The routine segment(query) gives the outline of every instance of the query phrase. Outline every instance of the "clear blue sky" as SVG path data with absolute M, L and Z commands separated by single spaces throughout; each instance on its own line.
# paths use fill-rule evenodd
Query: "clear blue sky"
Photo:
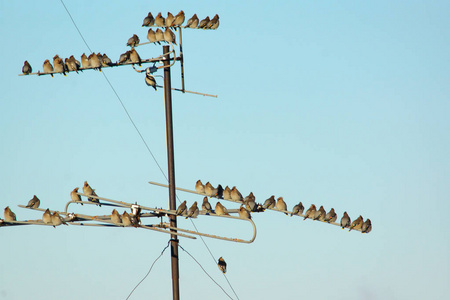
M 177 93 L 173 95 L 177 187 L 193 188 L 196 179 L 238 187 L 245 195 L 252 191 L 259 202 L 273 194 L 284 197 L 290 208 L 298 202 L 334 207 L 340 217 L 345 210 L 353 219 L 361 215 L 372 219 L 373 231 L 368 235 L 344 231 L 336 227 L 270 212 L 253 216 L 259 232 L 255 242 L 249 245 L 206 239 L 216 258 L 223 256 L 228 264 L 228 278 L 241 299 L 445 299 L 450 292 L 449 158 L 450 104 L 450 30 L 448 1 L 214 1 L 64 1 L 89 45 L 96 52 L 106 53 L 115 61 L 126 49 L 127 39 L 136 33 L 144 41 L 147 30 L 140 26 L 147 13 L 185 11 L 188 17 L 195 13 L 201 18 L 219 13 L 221 25 L 217 31 L 183 30 L 186 89 L 219 95 L 219 99 Z M 101 196 L 150 206 L 167 207 L 168 190 L 148 185 L 147 180 L 164 182 L 164 178 L 129 121 L 110 87 L 99 72 L 90 71 L 66 76 L 19 77 L 24 60 L 30 61 L 34 71 L 41 70 L 43 61 L 56 55 L 80 57 L 87 49 L 59 1 L 0 1 L 1 71 L 0 132 L 0 210 L 9 205 L 20 220 L 42 218 L 40 213 L 17 208 L 37 194 L 43 207 L 62 211 L 72 189 L 87 180 Z M 139 229 L 20 226 L 0 229 L 0 299 L 125 299 L 166 244 L 169 236 Z M 163 93 L 146 86 L 143 77 L 128 66 L 105 71 L 165 172 L 166 165 Z M 183 251 L 179 251 L 182 299 L 228 299 L 225 295 Z M 131 299 L 171 299 L 170 254 L 166 252 Z M 201 231 L 245 238 L 251 237 L 249 225 L 201 217 L 195 222 Z M 231 290 L 201 241 L 181 239 L 181 243 L 232 296 Z M 161 46 L 138 47 L 141 58 L 161 55 Z M 86 206 L 73 208 L 80 213 L 105 214 L 111 211 Z M 172 69 L 173 86 L 180 87 L 179 64 Z M 181 200 L 202 201 L 200 196 L 178 193 Z M 180 227 L 192 228 L 190 221 L 179 220 Z

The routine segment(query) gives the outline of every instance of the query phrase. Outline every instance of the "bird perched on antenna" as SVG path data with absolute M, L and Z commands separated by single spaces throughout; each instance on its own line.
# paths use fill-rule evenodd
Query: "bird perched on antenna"
M 231 190 L 230 195 L 231 195 L 231 199 L 232 201 L 241 202 L 243 201 L 243 197 L 241 193 L 240 193 L 236 187 L 235 185 Z
M 46 59 L 43 64 L 43 69 L 44 73 L 49 73 L 54 72 L 54 69 L 52 65 L 48 59 Z M 51 75 L 52 78 L 53 76 L 53 74 L 49 74 Z
M 81 196 L 77 194 L 79 189 L 79 187 L 75 187 L 77 188 L 73 188 L 75 189 L 71 191 L 70 196 L 72 201 L 82 201 Z M 83 203 L 80 204 L 83 205 Z
M 132 221 L 130 216 L 125 210 L 122 216 L 122 223 L 124 227 L 128 227 L 132 225 Z
M 176 30 L 178 29 L 175 27 L 180 27 L 183 23 L 185 19 L 185 15 L 182 9 L 174 18 L 174 19 L 171 26 L 172 27 Z
M 14 212 L 12 212 L 12 211 L 9 207 L 8 205 L 4 210 L 4 220 L 7 222 L 16 221 L 16 216 Z
M 229 215 L 229 214 L 226 208 L 219 202 L 218 201 L 215 207 L 215 213 L 218 215 Z
M 118 64 L 122 64 L 126 62 L 130 59 L 130 51 L 126 51 L 126 52 L 120 55 L 119 59 Z
M 205 194 L 205 186 L 202 184 L 201 180 L 198 180 L 195 185 L 195 189 L 197 193 L 204 194 Z
M 273 194 L 270 198 L 266 199 L 263 205 L 263 210 L 268 209 L 273 209 L 275 207 L 276 199 L 275 201 L 275 197 Z
M 155 20 L 150 11 L 147 16 L 147 17 L 144 18 L 143 22 L 142 27 L 146 27 L 151 26 L 155 23 Z
M 165 25 L 165 19 L 166 18 L 162 17 L 161 12 L 155 17 L 155 21 L 154 24 L 159 27 L 164 27 Z
M 88 196 L 88 200 L 88 201 L 96 203 L 101 207 L 101 206 L 98 199 L 90 197 L 89 196 L 97 196 L 94 189 L 91 188 L 89 184 L 85 180 L 83 188 L 83 193 Z
M 157 28 L 155 32 L 156 41 L 159 42 L 165 41 L 164 35 L 163 31 L 159 28 Z
M 168 14 L 165 20 L 165 22 L 164 26 L 166 27 L 170 27 L 172 24 L 174 20 L 174 17 L 169 11 Z
M 193 29 L 197 28 L 199 21 L 199 20 L 196 14 L 194 14 L 187 22 L 185 28 L 193 28 Z
M 170 28 L 166 28 L 166 30 L 164 32 L 164 40 L 169 43 L 172 43 L 176 45 L 175 35 L 171 30 Z
M 245 219 L 251 219 L 251 215 L 250 212 L 241 205 L 241 206 L 238 212 L 239 213 L 239 217 Z
M 212 209 L 211 205 L 208 200 L 208 197 L 204 197 L 203 200 L 202 206 L 202 210 L 207 211 L 205 212 L 209 213 L 213 210 Z
M 151 30 L 153 29 L 151 27 L 148 31 L 147 38 L 148 39 L 150 43 L 156 43 L 160 44 L 159 40 L 158 42 L 157 40 L 155 31 Z
M 218 266 L 221 271 L 225 274 L 226 272 L 226 267 L 227 265 L 225 261 L 221 256 L 218 261 Z
M 135 34 L 134 33 L 132 37 L 128 39 L 128 41 L 126 45 L 131 47 L 135 47 L 140 41 L 139 37 Z
M 198 29 L 205 29 L 206 25 L 210 22 L 210 19 L 208 15 L 205 19 L 201 20 L 198 26 Z
M 31 200 L 30 199 L 27 205 L 25 206 L 28 208 L 38 208 L 40 204 L 40 201 L 36 195 L 35 194 Z
M 135 49 L 133 48 L 131 48 L 130 53 L 130 59 L 132 63 L 137 63 L 140 67 L 141 65 L 141 60 L 139 55 Z
M 55 211 L 51 217 L 51 221 L 52 223 L 54 228 L 62 224 L 69 226 L 68 225 L 61 217 L 58 212 Z
M 299 202 L 299 204 L 295 205 L 293 208 L 291 215 L 291 217 L 294 215 L 298 215 L 303 214 L 304 208 L 303 204 L 301 203 L 303 202 Z
M 47 208 L 43 214 L 42 220 L 44 224 L 52 224 L 52 216 L 50 210 Z
M 284 200 L 283 201 L 283 197 L 279 197 L 277 200 L 276 204 L 275 206 L 277 210 L 282 211 L 287 211 L 287 206 Z M 287 216 L 289 214 L 285 212 L 284 212 Z
M 222 193 L 222 195 L 223 199 L 227 200 L 231 200 L 231 189 L 227 186 L 226 186 Z
M 217 196 L 218 189 L 213 187 L 210 183 L 211 182 L 207 182 L 205 185 L 205 194 L 210 197 L 214 197 Z
M 121 215 L 116 211 L 118 210 L 113 209 L 111 217 L 111 221 L 116 225 L 120 225 L 121 226 L 122 224 L 122 220 Z
M 30 74 L 31 72 L 32 74 L 32 68 L 30 64 L 29 65 L 28 61 L 25 61 L 23 66 L 22 69 L 22 73 L 26 75 Z

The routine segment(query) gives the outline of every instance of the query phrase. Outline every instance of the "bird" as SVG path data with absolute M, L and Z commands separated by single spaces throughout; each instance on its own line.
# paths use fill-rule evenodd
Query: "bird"
M 44 61 L 43 66 L 43 71 L 46 73 L 50 73 L 54 71 L 54 69 L 49 60 L 48 59 Z M 53 74 L 49 74 L 52 76 L 53 78 Z
M 26 75 L 30 74 L 31 72 L 32 74 L 32 68 L 30 64 L 29 65 L 28 61 L 25 61 L 23 66 L 22 69 L 22 73 Z
M 200 21 L 198 27 L 196 28 L 200 29 L 204 29 L 206 25 L 207 25 L 210 20 L 209 16 L 206 17 L 206 18 Z
M 58 226 L 62 224 L 67 225 L 68 225 L 61 217 L 58 212 L 55 211 L 51 216 L 51 221 L 55 229 L 57 225 Z
M 151 13 L 150 11 L 147 16 L 144 18 L 143 22 L 142 27 L 146 27 L 151 26 L 155 23 L 155 20 L 152 14 Z
M 250 212 L 241 205 L 241 206 L 238 212 L 239 213 L 239 217 L 245 219 L 251 219 L 251 215 Z
M 210 213 L 212 209 L 211 205 L 208 200 L 208 197 L 204 197 L 203 200 L 202 206 L 202 210 L 207 211 L 205 212 Z
M 213 197 L 217 196 L 218 189 L 213 187 L 210 183 L 211 182 L 207 182 L 205 185 L 205 192 L 206 196 Z
M 77 71 L 78 70 L 81 68 L 81 64 L 80 63 L 77 59 L 76 60 L 72 54 L 69 59 L 70 59 L 74 62 L 77 67 Z
M 139 55 L 135 49 L 133 48 L 131 48 L 130 53 L 130 59 L 132 63 L 137 63 L 140 67 L 141 65 L 141 60 Z
M 173 43 L 173 44 L 177 45 L 176 42 L 176 38 L 174 33 L 172 32 L 170 28 L 166 28 L 166 30 L 164 32 L 164 40 L 169 43 Z
M 349 231 L 353 230 L 352 229 L 356 230 L 360 230 L 361 229 L 364 222 L 363 219 L 364 218 L 360 215 L 357 219 L 353 221 L 350 227 Z
M 255 201 L 255 197 L 253 193 L 251 191 L 250 194 L 244 198 L 243 202 L 245 203 L 247 201 L 253 201 L 253 202 Z
M 249 195 L 244 198 L 243 202 L 246 208 L 250 211 L 256 211 L 257 206 L 255 201 L 255 197 L 252 192 Z
M 74 71 L 78 73 L 79 66 L 77 64 L 73 55 L 70 57 L 65 59 L 65 64 L 68 71 Z
M 186 206 L 186 202 L 188 201 L 183 201 L 183 203 L 181 203 L 178 207 L 176 211 L 176 215 L 183 215 L 186 211 L 187 207 Z
M 132 225 L 132 221 L 130 216 L 125 210 L 122 216 L 122 222 L 124 227 L 127 227 Z
M 232 201 L 241 202 L 243 201 L 243 197 L 241 193 L 240 193 L 236 187 L 235 185 L 231 190 L 230 195 L 231 195 L 231 199 Z
M 155 34 L 157 42 L 165 41 L 164 36 L 164 35 L 163 31 L 159 28 L 157 30 L 156 28 Z
M 160 44 L 160 42 L 158 42 L 156 38 L 156 34 L 155 31 L 151 30 L 153 29 L 151 27 L 148 31 L 147 38 L 151 43 L 156 43 Z
M 263 209 L 273 209 L 275 207 L 276 199 L 275 201 L 275 197 L 273 194 L 270 198 L 266 199 L 263 205 Z
M 293 208 L 291 215 L 291 217 L 294 215 L 298 215 L 303 214 L 304 208 L 303 204 L 301 203 L 303 202 L 299 202 L 299 204 L 295 205 Z
M 12 212 L 12 211 L 9 207 L 8 205 L 4 210 L 4 220 L 7 222 L 16 221 L 16 216 L 14 212 Z
M 308 210 L 306 212 L 303 220 L 307 219 L 308 218 L 313 219 L 315 215 L 316 211 L 316 207 L 313 203 Z
M 176 30 L 176 27 L 178 27 L 182 25 L 185 19 L 185 15 L 182 9 L 174 18 L 174 19 L 171 26 L 172 27 Z
M 116 211 L 118 210 L 113 209 L 111 216 L 111 221 L 116 225 L 122 225 L 121 215 Z
M 38 208 L 40 204 L 40 201 L 36 195 L 35 194 L 31 200 L 30 199 L 27 205 L 25 206 L 28 208 Z
M 185 28 L 197 28 L 199 21 L 199 20 L 196 14 L 194 14 L 187 22 Z
M 169 27 L 173 25 L 172 24 L 174 20 L 174 17 L 169 11 L 168 14 L 165 20 L 165 24 L 164 25 L 165 27 Z
M 88 201 L 96 203 L 99 203 L 99 201 L 98 199 L 89 197 L 90 196 L 97 196 L 95 192 L 95 190 L 93 190 L 87 182 L 86 180 L 84 183 L 83 189 L 83 193 L 88 196 Z M 99 205 L 100 207 L 102 206 L 100 205 Z
M 73 189 L 70 194 L 72 202 L 73 201 L 82 201 L 81 196 L 77 194 L 79 189 L 79 187 L 77 187 Z M 82 202 L 81 205 L 83 205 Z
M 209 29 L 213 29 L 214 30 L 218 28 L 219 26 L 219 17 L 217 13 L 213 18 L 214 19 L 211 19 L 208 23 L 205 28 Z
M 231 189 L 227 186 L 226 186 L 222 193 L 222 195 L 223 199 L 227 200 L 231 200 Z
M 329 223 L 334 222 L 335 222 L 337 218 L 337 214 L 335 212 L 333 207 L 326 215 L 324 219 L 325 221 Z
M 219 269 L 223 272 L 224 275 L 226 272 L 226 265 L 227 265 L 225 261 L 221 256 L 218 261 L 218 265 Z
M 364 233 L 369 233 L 372 229 L 371 220 L 369 219 L 365 219 L 367 220 L 363 223 L 361 232 Z
M 287 211 L 287 206 L 285 202 L 282 197 L 279 197 L 277 200 L 276 205 L 277 206 L 275 206 L 277 210 L 283 211 Z M 286 216 L 287 215 L 289 214 L 285 212 Z
M 217 188 L 217 193 L 216 197 L 220 199 L 223 199 L 223 194 L 224 190 L 221 184 L 219 184 Z
M 195 189 L 197 193 L 201 194 L 205 194 L 205 187 L 201 181 L 202 180 L 198 180 L 195 185 Z
M 44 213 L 42 219 L 42 221 L 46 224 L 52 224 L 52 216 L 50 210 L 47 208 Z
M 190 217 L 192 218 L 196 218 L 198 216 L 199 212 L 199 210 L 197 206 L 197 202 L 195 201 L 194 203 L 189 209 L 187 213 L 186 219 Z
M 138 43 L 139 45 L 140 40 L 138 36 L 135 34 L 134 33 L 132 37 L 128 39 L 126 46 L 135 47 Z
M 83 68 L 90 68 L 90 64 L 89 60 L 84 52 L 81 56 L 81 63 Z
M 325 217 L 326 213 L 322 205 L 315 213 L 313 220 L 318 220 L 323 221 Z
M 95 69 L 93 70 L 97 70 L 98 69 L 101 73 L 101 64 L 100 60 L 97 55 L 98 54 L 93 53 L 89 55 L 88 59 L 91 67 Z
M 155 21 L 154 24 L 159 27 L 164 27 L 165 25 L 165 19 L 166 18 L 162 17 L 161 12 L 155 17 Z
M 142 209 L 139 205 L 138 206 L 136 201 L 135 204 L 131 206 L 131 212 L 130 216 L 132 219 L 132 223 L 133 223 L 135 227 L 139 227 L 139 226 L 141 223 L 140 217 Z
M 102 66 L 106 67 L 107 66 L 111 66 L 113 64 L 110 58 L 105 54 L 103 54 L 101 60 L 101 62 Z
M 130 51 L 126 51 L 126 52 L 120 55 L 119 62 L 117 63 L 121 64 L 124 63 L 128 61 L 130 57 Z
M 53 62 L 54 67 L 54 71 L 59 73 L 63 73 L 64 76 L 66 76 L 65 71 L 65 67 L 63 62 L 61 58 L 57 57 Z
M 215 214 L 220 215 L 229 215 L 229 213 L 228 213 L 226 208 L 219 202 L 218 201 L 215 207 Z
M 155 91 L 157 90 L 156 85 L 156 81 L 154 77 L 150 74 L 146 74 L 145 79 L 146 84 L 149 86 L 153 87 L 155 90 Z
M 342 218 L 341 217 L 340 225 L 342 228 L 343 229 L 349 227 L 350 225 L 351 220 L 347 213 L 348 212 L 344 212 L 344 214 Z

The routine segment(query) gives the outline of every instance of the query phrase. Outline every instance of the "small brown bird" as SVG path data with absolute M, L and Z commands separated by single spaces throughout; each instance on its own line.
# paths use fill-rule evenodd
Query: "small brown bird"
M 61 217 L 58 212 L 55 211 L 51 217 L 51 221 L 53 225 L 54 229 L 57 226 L 62 225 L 60 224 L 68 225 Z
M 81 63 L 83 68 L 90 68 L 90 63 L 88 58 L 84 52 L 81 56 Z
M 76 60 L 72 54 L 69 59 L 74 62 L 77 67 L 77 69 L 78 71 L 81 67 L 80 61 L 77 60 L 77 58 Z
M 141 60 L 139 55 L 135 49 L 133 48 L 131 48 L 130 53 L 130 59 L 132 63 L 137 63 L 140 67 L 141 65 Z
M 294 215 L 298 215 L 303 214 L 304 208 L 303 204 L 301 203 L 303 202 L 299 202 L 299 204 L 295 205 L 293 208 L 291 215 L 291 217 Z
M 23 66 L 22 69 L 22 73 L 26 75 L 30 74 L 31 72 L 32 74 L 32 68 L 30 64 L 29 65 L 28 61 L 25 61 Z
M 180 27 L 183 23 L 185 19 L 185 15 L 182 9 L 174 18 L 173 22 L 171 26 L 172 28 L 173 26 L 176 31 L 176 27 Z
M 221 256 L 218 261 L 218 266 L 221 271 L 225 274 L 226 272 L 226 267 L 227 265 L 225 261 Z
M 313 203 L 308 210 L 306 212 L 304 218 L 304 220 L 308 218 L 313 219 L 315 215 L 316 211 L 316 207 Z
M 199 20 L 196 14 L 194 14 L 187 22 L 185 28 L 197 28 L 199 21 Z
M 79 187 L 76 187 L 75 189 L 71 191 L 70 196 L 72 201 L 82 201 L 81 196 L 77 194 L 79 189 Z M 81 205 L 83 205 L 82 202 Z
M 256 198 L 255 197 L 253 193 L 251 191 L 250 194 L 243 199 L 244 203 L 247 201 L 252 201 L 254 202 Z
M 322 205 L 317 212 L 316 210 L 313 220 L 318 220 L 323 221 L 325 217 L 326 213 L 326 212 L 323 207 Z
M 255 200 L 255 197 L 252 192 L 249 195 L 244 198 L 243 202 L 248 211 L 256 211 L 257 207 Z
M 164 32 L 164 40 L 169 43 L 173 43 L 173 44 L 177 45 L 176 42 L 176 38 L 174 33 L 172 32 L 170 28 L 166 28 L 166 30 Z
M 70 57 L 65 59 L 65 65 L 67 70 L 70 71 L 74 71 L 78 73 L 78 70 L 79 68 L 75 61 L 75 59 L 72 54 L 72 56 Z
M 266 200 L 263 205 L 263 209 L 272 209 L 274 208 L 276 203 L 275 197 L 273 194 L 270 198 L 266 199 Z
M 279 197 L 277 200 L 276 205 L 276 209 L 282 211 L 287 211 L 287 206 L 282 197 Z M 287 216 L 289 214 L 285 212 L 284 212 Z
M 337 218 L 337 214 L 335 212 L 333 207 L 326 215 L 324 220 L 329 223 L 334 222 L 335 222 Z
M 140 40 L 138 36 L 136 34 L 132 34 L 134 35 L 130 38 L 129 38 L 127 43 L 126 46 L 135 47 L 138 43 L 139 45 Z
M 231 189 L 227 186 L 226 186 L 222 193 L 222 195 L 223 199 L 227 200 L 231 200 Z
M 34 195 L 34 197 L 30 200 L 29 201 L 27 205 L 25 206 L 28 208 L 38 208 L 40 204 L 40 201 L 36 195 Z
M 212 209 L 211 205 L 208 200 L 208 197 L 204 197 L 203 200 L 202 206 L 202 210 L 206 211 L 207 213 L 211 213 Z
M 192 218 L 196 218 L 198 216 L 199 212 L 199 210 L 197 206 L 197 202 L 195 201 L 194 203 L 189 209 L 187 213 L 186 219 L 190 217 Z
M 201 20 L 198 26 L 198 29 L 204 29 L 209 22 L 210 20 L 209 16 L 208 15 L 205 19 Z
M 97 196 L 94 189 L 91 188 L 89 184 L 88 184 L 86 180 L 84 183 L 83 190 L 83 194 L 87 195 L 88 196 Z M 92 202 L 97 203 L 99 204 L 99 200 L 95 198 L 88 197 L 88 201 Z M 102 206 L 100 205 L 99 205 L 100 207 Z
M 238 213 L 239 213 L 239 217 L 245 219 L 251 219 L 251 215 L 250 212 L 241 205 L 241 206 Z
M 150 11 L 147 16 L 147 17 L 144 18 L 143 22 L 142 27 L 145 27 L 154 25 L 155 21 L 154 17 L 152 15 Z
M 198 180 L 195 185 L 195 189 L 197 193 L 201 194 L 205 194 L 205 187 L 201 181 L 202 180 Z
M 213 187 L 210 183 L 211 182 L 207 182 L 205 185 L 205 194 L 210 197 L 216 197 L 218 192 L 218 189 Z
M 207 28 L 210 29 L 214 30 L 218 28 L 219 26 L 219 16 L 216 14 L 214 18 L 207 24 Z
M 169 11 L 168 14 L 165 20 L 165 27 L 169 27 L 173 25 L 172 24 L 174 20 L 174 17 Z
M 364 222 L 363 219 L 364 218 L 360 215 L 357 219 L 353 221 L 350 227 L 349 231 L 353 230 L 352 229 L 356 230 L 360 230 L 361 229 Z
M 163 31 L 159 28 L 157 30 L 156 28 L 155 35 L 157 42 L 160 42 L 165 41 L 164 36 L 164 35 Z
M 4 220 L 7 222 L 16 221 L 16 217 L 15 213 L 11 211 L 11 210 L 8 205 L 4 210 Z
M 184 202 L 180 204 L 177 209 L 176 214 L 177 215 L 183 215 L 186 211 L 187 207 L 186 205 L 186 201 L 182 201 Z
M 156 43 L 160 44 L 160 42 L 158 42 L 156 38 L 156 34 L 152 29 L 151 27 L 148 31 L 147 38 L 151 43 Z
M 52 224 L 52 215 L 49 209 L 46 209 L 46 210 L 43 215 L 42 220 L 45 224 Z
M 371 221 L 370 219 L 366 219 L 366 220 L 362 226 L 362 231 L 360 232 L 364 233 L 368 233 L 372 230 L 372 226 Z
M 49 73 L 54 72 L 54 69 L 49 60 L 48 59 L 44 61 L 43 65 L 43 69 L 44 73 Z M 53 78 L 53 74 L 49 74 L 52 76 Z
M 101 58 L 101 62 L 102 66 L 106 67 L 109 66 L 113 65 L 113 64 L 110 58 L 105 54 L 103 54 Z
M 231 200 L 234 201 L 239 202 L 243 202 L 243 197 L 241 193 L 240 193 L 236 187 L 235 185 L 231 190 L 230 195 L 231 193 Z
M 150 74 L 146 74 L 145 79 L 146 84 L 149 86 L 153 87 L 155 90 L 155 91 L 157 90 L 156 85 L 157 85 L 156 82 L 155 77 Z
M 131 218 L 129 214 L 125 211 L 124 212 L 122 216 L 122 222 L 124 227 L 127 227 L 132 226 L 133 223 Z
M 343 229 L 349 227 L 350 225 L 351 220 L 347 213 L 348 212 L 344 212 L 344 214 L 342 218 L 341 217 L 340 225 L 342 228 Z
M 90 66 L 91 67 L 95 69 L 93 70 L 99 70 L 101 73 L 101 64 L 100 60 L 97 55 L 96 53 L 91 53 L 88 58 Z
M 65 71 L 65 67 L 63 62 L 61 58 L 57 57 L 53 62 L 54 66 L 54 71 L 59 73 L 63 73 L 64 76 L 66 76 Z
M 122 63 L 128 62 L 128 61 L 130 58 L 130 51 L 126 51 L 125 53 L 121 54 L 118 62 L 120 64 L 124 64 Z
M 121 215 L 116 211 L 118 210 L 113 209 L 111 217 L 111 221 L 116 225 L 122 225 Z
M 228 213 L 226 208 L 219 202 L 218 201 L 215 207 L 215 214 L 220 215 L 229 215 L 229 213 Z
M 165 25 L 165 19 L 166 18 L 162 17 L 161 12 L 156 16 L 155 21 L 155 23 L 154 24 L 159 27 L 164 27 Z

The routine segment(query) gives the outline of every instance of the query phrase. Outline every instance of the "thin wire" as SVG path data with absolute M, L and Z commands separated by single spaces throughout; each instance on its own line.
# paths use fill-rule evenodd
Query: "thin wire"
M 77 30 L 82 39 L 89 50 L 91 52 L 93 52 L 89 46 L 84 38 L 75 22 L 66 6 L 65 5 L 63 1 L 64 0 L 60 0 L 65 9 L 72 21 L 72 22 Z
M 201 268 L 215 284 L 220 287 L 225 294 L 231 299 L 233 299 L 218 283 L 214 280 L 202 266 L 193 256 L 178 243 L 178 246 L 192 258 Z
M 167 245 L 162 251 L 161 253 L 152 264 L 149 270 L 142 280 L 135 286 L 126 299 L 127 300 L 128 300 L 137 287 L 143 282 L 150 273 L 153 267 L 157 260 L 162 256 L 165 251 L 169 246 L 170 242 L 170 239 Z

